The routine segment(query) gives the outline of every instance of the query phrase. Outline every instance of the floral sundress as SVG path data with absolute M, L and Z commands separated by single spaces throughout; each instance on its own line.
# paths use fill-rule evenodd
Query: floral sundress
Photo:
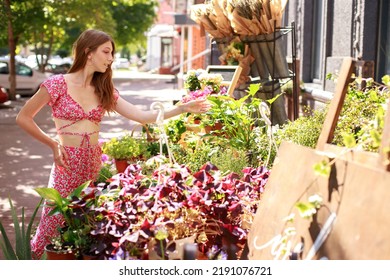
M 57 129 L 57 134 L 78 135 L 81 139 L 79 147 L 68 146 L 64 146 L 68 156 L 67 164 L 69 169 L 58 167 L 53 163 L 50 175 L 48 186 L 58 190 L 63 197 L 68 196 L 72 191 L 83 183 L 89 180 L 95 180 L 101 168 L 101 159 L 102 151 L 98 143 L 94 145 L 90 144 L 90 135 L 100 132 L 98 130 L 91 133 L 76 133 L 64 132 L 63 129 L 71 126 L 77 122 L 83 120 L 88 120 L 96 124 L 100 124 L 105 112 L 101 105 L 86 113 L 83 108 L 68 94 L 66 81 L 63 75 L 58 75 L 54 75 L 42 83 L 41 87 L 45 87 L 48 91 L 50 95 L 50 100 L 48 104 L 52 109 L 52 116 L 58 119 L 69 120 L 70 123 Z M 35 259 L 40 259 L 44 251 L 44 247 L 49 244 L 52 238 L 58 235 L 58 229 L 64 221 L 61 215 L 49 216 L 50 208 L 44 207 L 42 211 L 40 222 L 34 236 L 31 241 L 31 249 Z M 115 90 L 114 98 L 118 99 L 118 92 Z

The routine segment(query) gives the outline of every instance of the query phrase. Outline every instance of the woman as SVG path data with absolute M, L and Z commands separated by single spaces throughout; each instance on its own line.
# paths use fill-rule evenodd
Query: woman
M 16 120 L 18 125 L 33 137 L 52 149 L 54 161 L 49 180 L 49 186 L 58 190 L 64 197 L 77 187 L 86 181 L 96 179 L 100 169 L 101 161 L 101 150 L 98 141 L 101 120 L 106 112 L 116 112 L 129 119 L 143 124 L 154 122 L 158 116 L 156 111 L 144 111 L 120 97 L 112 82 L 112 72 L 111 65 L 114 59 L 115 47 L 113 39 L 107 34 L 98 30 L 85 30 L 74 44 L 74 62 L 67 74 L 54 75 L 45 81 L 35 95 L 24 106 L 19 113 Z M 49 243 L 51 238 L 58 234 L 57 228 L 62 222 L 62 218 L 58 216 L 48 216 L 49 208 L 45 207 L 36 233 L 31 242 L 32 251 L 37 259 L 41 258 L 45 245 Z M 35 124 L 34 117 L 46 104 L 52 107 L 52 116 L 57 130 L 58 140 L 51 138 Z M 199 100 L 165 109 L 165 117 L 169 118 L 184 112 L 195 113 L 201 113 L 209 110 L 209 105 L 204 101 Z

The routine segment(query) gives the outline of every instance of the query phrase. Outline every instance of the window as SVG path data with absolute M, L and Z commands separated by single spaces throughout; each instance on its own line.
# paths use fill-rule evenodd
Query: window
M 173 51 L 172 42 L 172 38 L 167 37 L 163 38 L 165 37 L 161 38 L 161 66 L 164 67 L 171 67 L 172 65 L 172 59 Z
M 323 50 L 323 19 L 324 15 L 323 0 L 313 0 L 313 23 L 312 46 L 312 53 L 311 72 L 313 82 L 320 82 L 323 78 L 321 73 L 323 61 L 322 62 Z
M 4 62 L 0 62 L 0 74 L 9 74 L 8 64 Z
M 382 0 L 380 3 L 380 8 L 379 37 L 377 63 L 377 80 L 381 80 L 382 77 L 387 74 L 390 74 L 390 19 L 389 21 L 390 13 L 390 5 L 388 1 Z
M 28 67 L 28 66 L 20 64 L 17 63 L 16 66 L 16 73 L 17 75 L 26 76 L 32 76 L 33 73 L 32 72 L 31 68 Z

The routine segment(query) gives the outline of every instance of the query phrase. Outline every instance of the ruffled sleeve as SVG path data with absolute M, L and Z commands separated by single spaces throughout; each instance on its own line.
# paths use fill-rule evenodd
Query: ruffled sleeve
M 47 90 L 50 96 L 50 100 L 48 103 L 49 106 L 53 106 L 56 102 L 59 97 L 64 91 L 64 85 L 62 75 L 53 75 L 43 82 L 40 86 L 41 87 L 45 87 Z

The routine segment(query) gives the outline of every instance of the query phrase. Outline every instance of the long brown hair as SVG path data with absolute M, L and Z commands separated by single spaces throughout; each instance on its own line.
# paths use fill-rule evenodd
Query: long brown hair
M 74 43 L 73 48 L 74 62 L 68 72 L 69 73 L 76 72 L 84 68 L 87 62 L 88 58 L 88 54 L 95 51 L 99 46 L 109 41 L 111 42 L 112 46 L 112 54 L 114 57 L 115 51 L 115 44 L 111 36 L 104 32 L 99 30 L 89 29 L 82 33 Z M 112 70 L 110 66 L 104 73 L 95 72 L 92 79 L 92 84 L 95 88 L 95 92 L 98 96 L 101 104 L 104 109 L 109 112 L 114 110 L 115 103 L 114 92 L 114 87 L 112 79 Z

